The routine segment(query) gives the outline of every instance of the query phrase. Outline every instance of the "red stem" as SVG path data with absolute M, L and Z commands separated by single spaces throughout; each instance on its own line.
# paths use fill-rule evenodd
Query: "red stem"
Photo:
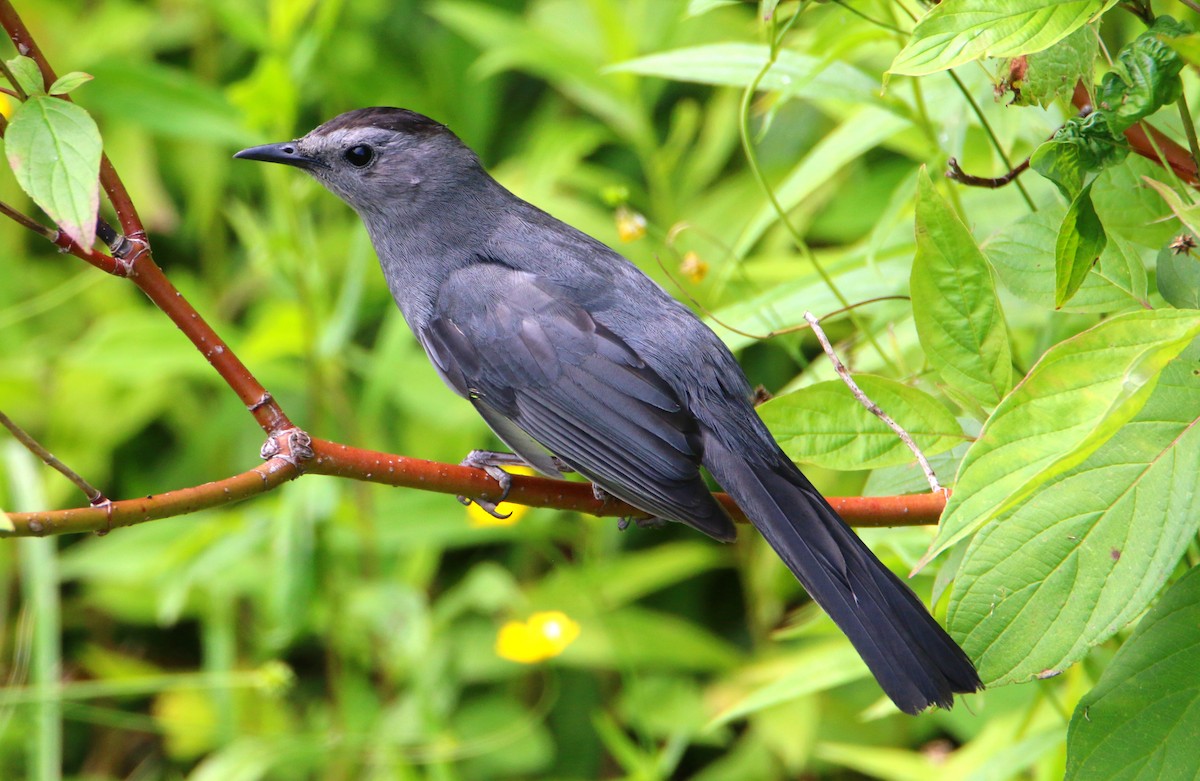
M 252 470 L 218 481 L 138 499 L 115 501 L 101 507 L 8 514 L 16 532 L 0 532 L 0 536 L 36 536 L 106 530 L 232 503 L 270 490 L 301 475 L 288 452 Z M 475 496 L 495 501 L 499 499 L 498 485 L 481 470 L 362 449 L 324 440 L 312 440 L 313 457 L 303 465 L 303 472 L 456 495 Z M 945 505 L 944 495 L 931 493 L 914 495 L 878 497 L 832 497 L 829 501 L 849 524 L 861 527 L 906 526 L 936 523 Z M 599 516 L 642 516 L 646 514 L 616 499 L 596 500 L 588 483 L 534 477 L 514 476 L 509 498 L 514 504 L 568 510 Z M 726 494 L 715 495 L 738 523 L 746 523 L 746 517 Z

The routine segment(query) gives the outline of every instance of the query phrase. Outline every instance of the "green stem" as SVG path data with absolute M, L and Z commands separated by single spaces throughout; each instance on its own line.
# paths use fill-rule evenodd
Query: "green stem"
M 971 107 L 992 144 L 1008 170 L 1012 171 L 1014 166 L 980 107 L 956 73 L 952 69 L 947 72 Z M 1037 207 L 1018 177 L 1013 181 L 1031 210 L 1036 213 Z
M 1181 93 L 1177 105 L 1188 142 L 1193 161 L 1196 165 L 1199 172 L 1200 170 L 1200 141 L 1198 141 L 1197 134 L 1185 94 Z
M 873 333 L 854 310 L 831 276 L 811 250 L 783 207 L 760 165 L 751 137 L 750 120 L 751 103 L 762 81 L 776 62 L 783 38 L 799 16 L 798 11 L 776 32 L 777 23 L 773 18 L 770 24 L 770 48 L 768 60 L 759 71 L 743 93 L 739 115 L 739 131 L 744 154 L 750 169 L 803 259 L 809 262 L 842 306 L 848 309 L 849 316 L 856 329 L 869 341 L 884 362 L 895 372 L 898 368 L 879 343 Z

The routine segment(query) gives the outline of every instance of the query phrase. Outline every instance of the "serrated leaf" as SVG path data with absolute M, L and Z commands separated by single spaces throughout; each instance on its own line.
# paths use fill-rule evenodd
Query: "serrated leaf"
M 91 74 L 79 71 L 75 71 L 64 75 L 55 80 L 47 92 L 52 95 L 62 95 L 67 94 L 78 88 L 78 87 L 94 78 Z
M 1200 351 L 1190 349 L 1169 364 L 1142 411 L 1081 464 L 1047 483 L 998 521 L 982 529 L 967 549 L 948 610 L 948 627 L 976 663 L 986 685 L 1019 682 L 1065 668 L 1145 611 L 1200 526 L 1200 362 Z
M 888 71 L 893 74 L 914 76 L 925 75 L 957 66 L 984 57 L 1014 57 L 1040 51 L 1054 44 L 1114 6 L 1118 0 L 1035 0 L 946 0 L 931 9 L 916 25 L 909 43 L 898 53 Z
M 1091 201 L 1091 183 L 1074 199 L 1068 209 L 1058 232 L 1055 248 L 1055 309 L 1060 308 L 1076 294 L 1086 277 L 1098 260 L 1107 243 L 1106 235 Z
M 16 82 L 15 86 L 29 96 L 36 96 L 45 94 L 44 80 L 36 61 L 27 56 L 18 55 L 6 62 Z
M 19 184 L 30 197 L 63 231 L 82 247 L 89 249 L 94 242 L 99 200 L 98 179 L 102 148 L 99 130 L 90 115 L 79 106 L 58 98 L 38 95 L 21 104 L 11 119 L 5 137 L 5 153 Z
M 1084 117 L 1071 117 L 1052 137 L 1037 148 L 1030 159 L 1031 167 L 1040 174 L 1053 182 L 1069 201 L 1073 201 L 1082 189 L 1087 174 L 1121 163 L 1128 155 L 1128 147 L 1120 133 L 1113 127 L 1108 113 L 1098 109 Z
M 916 248 L 910 281 L 914 318 L 920 342 L 930 362 L 955 398 L 961 400 L 967 409 L 994 407 L 1011 387 L 1011 357 L 1006 326 L 996 293 L 991 269 L 968 229 L 951 208 L 935 191 L 927 173 L 923 168 L 918 183 L 915 224 Z
M 1177 308 L 1186 309 L 1200 309 L 1200 259 L 1189 253 L 1176 253 L 1167 246 L 1159 251 L 1156 267 L 1156 282 L 1158 291 L 1168 303 Z
M 1106 74 L 1097 88 L 1096 105 L 1113 117 L 1112 125 L 1115 131 L 1120 132 L 1164 106 L 1177 100 L 1182 92 L 1182 82 L 1179 75 L 1184 65 L 1182 58 L 1160 36 L 1176 36 L 1180 31 L 1179 23 L 1169 17 L 1159 17 L 1154 25 L 1119 50 L 1113 70 Z
M 833 380 L 814 384 L 768 401 L 758 408 L 760 415 L 787 454 L 794 460 L 839 470 L 861 470 L 903 465 L 914 461 L 913 454 L 887 425 L 858 402 L 843 381 Z M 867 396 L 905 429 L 927 455 L 947 451 L 966 439 L 960 425 L 944 405 L 924 392 L 889 379 L 872 375 L 855 375 L 854 379 Z
M 1096 31 L 1091 25 L 1084 25 L 1054 45 L 1042 51 L 1027 56 L 1025 75 L 1020 85 L 1020 104 L 1035 103 L 1044 107 L 1061 98 L 1068 98 L 1073 94 L 1076 84 L 1082 79 L 1090 92 L 1095 62 L 1098 52 L 1098 40 Z
M 1078 704 L 1068 729 L 1066 781 L 1107 781 L 1111 779 L 1191 779 L 1196 777 L 1196 737 L 1200 732 L 1200 678 L 1195 674 L 1200 665 L 1200 567 L 1193 567 L 1168 591 L 1119 650 L 1097 684 Z
M 1154 388 L 1162 369 L 1200 333 L 1200 313 L 1182 310 L 1142 310 L 1112 317 L 1048 350 L 1018 386 L 1001 402 L 964 458 L 935 540 L 918 566 L 924 566 L 931 558 L 1020 502 L 1051 479 L 1079 465 L 1139 411 Z

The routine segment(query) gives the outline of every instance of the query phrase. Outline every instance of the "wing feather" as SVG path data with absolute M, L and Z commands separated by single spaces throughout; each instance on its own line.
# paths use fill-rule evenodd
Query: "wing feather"
M 592 318 L 585 308 L 572 301 L 569 292 L 529 274 L 494 263 L 479 263 L 452 273 L 441 287 L 433 318 L 417 334 L 444 380 L 461 394 L 472 399 L 501 439 L 522 452 L 529 449 L 529 441 L 514 444 L 513 426 L 606 491 L 656 516 L 687 523 L 719 539 L 730 540 L 737 534 L 730 520 L 712 497 L 700 474 L 702 447 L 697 425 L 672 388 L 651 370 L 626 343 Z

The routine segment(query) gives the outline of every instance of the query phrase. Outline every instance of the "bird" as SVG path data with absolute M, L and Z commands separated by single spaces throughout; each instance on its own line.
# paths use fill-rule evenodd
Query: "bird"
M 308 173 L 357 212 L 367 229 L 390 291 L 408 325 L 446 386 L 470 402 L 506 447 L 540 473 L 555 475 L 569 467 L 602 491 L 655 518 L 684 523 L 720 541 L 734 541 L 737 528 L 707 486 L 704 470 L 728 493 L 809 594 L 847 636 L 887 696 L 905 713 L 916 714 L 931 706 L 952 707 L 955 695 L 983 688 L 972 661 L 936 621 L 915 593 L 874 555 L 778 445 L 754 409 L 752 388 L 731 351 L 702 320 L 618 252 L 511 193 L 485 170 L 478 156 L 444 124 L 402 107 L 369 107 L 342 113 L 295 140 L 243 149 L 235 158 L 290 165 Z

